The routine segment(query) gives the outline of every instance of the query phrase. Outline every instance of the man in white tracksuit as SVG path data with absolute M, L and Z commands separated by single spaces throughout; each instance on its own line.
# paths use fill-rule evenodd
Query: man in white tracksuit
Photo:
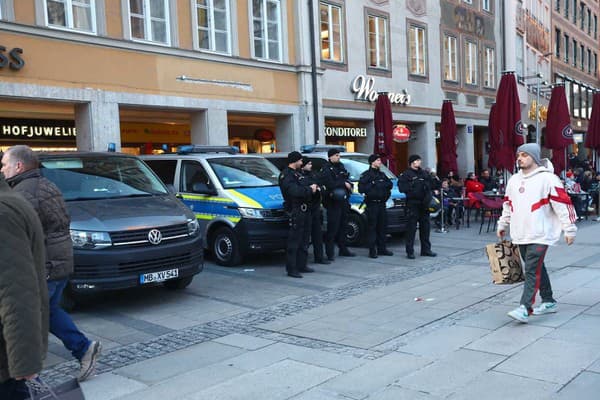
M 512 242 L 517 244 L 524 262 L 525 281 L 524 288 L 519 307 L 507 314 L 520 322 L 527 323 L 530 314 L 537 315 L 556 312 L 557 306 L 552 294 L 551 284 L 544 263 L 544 258 L 549 245 L 556 245 L 563 231 L 567 245 L 571 245 L 574 241 L 577 229 L 575 223 L 577 216 L 569 196 L 558 178 L 553 172 L 553 167 L 548 159 L 540 160 L 540 149 L 537 144 L 529 143 L 520 146 L 517 150 L 517 161 L 520 171 L 511 177 L 507 185 L 502 215 L 498 221 L 497 236 L 502 239 L 509 225 Z M 532 309 L 538 289 L 543 303 Z

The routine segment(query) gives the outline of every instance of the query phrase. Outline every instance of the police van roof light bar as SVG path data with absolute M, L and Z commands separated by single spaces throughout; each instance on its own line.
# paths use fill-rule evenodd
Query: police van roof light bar
M 220 153 L 235 154 L 239 154 L 239 148 L 236 146 L 221 146 L 199 145 L 183 145 L 177 147 L 177 154 L 187 154 L 210 153 Z
M 341 152 L 346 152 L 346 147 L 342 145 L 327 145 L 312 144 L 308 145 L 302 145 L 300 148 L 301 152 L 304 153 L 322 152 L 326 152 L 331 149 L 336 149 Z

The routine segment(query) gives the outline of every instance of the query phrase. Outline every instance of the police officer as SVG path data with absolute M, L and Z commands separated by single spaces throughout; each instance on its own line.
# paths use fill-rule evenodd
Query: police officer
M 331 264 L 324 256 L 323 245 L 322 218 L 321 203 L 322 202 L 321 189 L 319 186 L 316 192 L 313 193 L 309 201 L 310 223 L 310 227 L 309 229 L 313 248 L 314 262 L 318 264 Z M 303 157 L 302 162 L 303 163 L 302 172 L 304 176 L 305 185 L 309 186 L 313 184 L 318 184 L 318 179 L 316 175 L 312 170 L 312 162 L 307 157 Z
M 352 189 L 352 185 L 349 179 L 349 174 L 343 165 L 340 161 L 340 151 L 336 148 L 331 148 L 328 152 L 329 161 L 322 168 L 319 180 L 325 192 L 325 196 L 323 201 L 327 211 L 327 230 L 325 238 L 325 248 L 328 260 L 334 261 L 334 242 L 337 242 L 340 256 L 353 257 L 356 255 L 349 251 L 345 244 L 346 234 L 347 216 L 350 208 L 349 199 Z
M 379 255 L 392 256 L 392 252 L 386 249 L 385 240 L 385 234 L 387 226 L 386 215 L 386 202 L 391 195 L 392 182 L 380 169 L 382 162 L 380 156 L 376 154 L 371 154 L 368 159 L 370 168 L 361 174 L 358 187 L 359 192 L 365 194 L 365 200 L 368 225 L 367 238 L 370 258 L 377 258 L 379 253 Z
M 310 214 L 308 208 L 308 202 L 310 201 L 311 195 L 317 191 L 317 184 L 308 185 L 304 184 L 304 178 L 300 170 L 302 163 L 302 157 L 299 152 L 294 151 L 288 154 L 288 166 L 281 173 L 279 177 L 279 183 L 282 194 L 284 198 L 284 206 L 286 210 L 290 215 L 290 228 L 287 241 L 286 264 L 287 275 L 296 278 L 302 278 L 301 272 L 315 272 L 312 268 L 307 267 L 307 249 L 310 235 L 309 224 Z
M 431 251 L 430 234 L 430 218 L 428 210 L 432 197 L 432 187 L 431 176 L 421 168 L 421 157 L 418 155 L 411 155 L 408 160 L 409 162 L 409 168 L 398 177 L 398 187 L 400 191 L 406 194 L 407 202 L 408 223 L 406 235 L 406 248 L 407 258 L 414 259 L 414 241 L 416 232 L 417 222 L 419 225 L 419 232 L 421 247 L 421 256 L 435 257 L 437 254 Z

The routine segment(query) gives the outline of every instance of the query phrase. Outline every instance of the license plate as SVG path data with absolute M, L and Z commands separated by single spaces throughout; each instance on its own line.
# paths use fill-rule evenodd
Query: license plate
M 165 280 L 173 279 L 178 277 L 178 269 L 172 269 L 168 270 L 140 275 L 140 283 L 143 284 L 153 283 L 167 281 Z

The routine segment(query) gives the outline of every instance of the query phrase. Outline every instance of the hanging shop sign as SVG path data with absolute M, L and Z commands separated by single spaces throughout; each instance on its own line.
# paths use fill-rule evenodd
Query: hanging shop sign
M 367 128 L 345 127 L 339 127 L 325 126 L 325 136 L 328 137 L 367 137 Z
M 405 125 L 399 124 L 400 125 L 395 125 L 393 128 L 393 141 L 400 143 L 404 143 L 409 141 L 411 134 L 411 132 L 409 128 Z
M 42 140 L 73 140 L 76 136 L 75 122 L 71 120 L 53 120 L 31 119 L 10 119 L 0 118 L 0 139 L 9 140 L 21 139 Z
M 351 87 L 352 93 L 355 93 L 355 99 L 372 102 L 376 102 L 379 92 L 375 88 L 375 81 L 373 77 L 367 77 L 363 75 L 357 75 L 352 82 Z M 409 105 L 411 101 L 411 96 L 404 88 L 401 93 L 386 92 L 389 99 L 392 104 Z
M 254 132 L 254 138 L 259 141 L 264 142 L 272 141 L 275 137 L 274 133 L 270 130 L 266 129 L 259 129 Z
M 0 69 L 7 67 L 11 69 L 16 71 L 21 69 L 25 66 L 25 62 L 22 57 L 23 51 L 21 48 L 13 48 L 9 50 L 4 46 L 0 45 Z

